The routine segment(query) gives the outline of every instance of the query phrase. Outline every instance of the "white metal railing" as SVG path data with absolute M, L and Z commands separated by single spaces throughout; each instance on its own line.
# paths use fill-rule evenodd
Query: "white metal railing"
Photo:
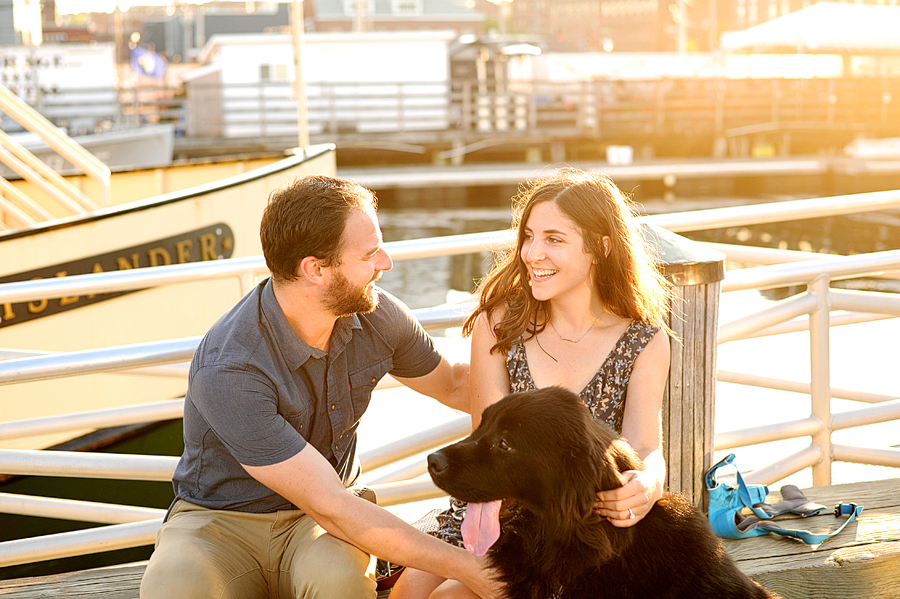
M 735 431 L 721 431 L 714 436 L 717 450 L 795 437 L 812 437 L 812 445 L 770 466 L 753 471 L 746 477 L 757 482 L 772 482 L 808 466 L 813 468 L 814 484 L 828 484 L 832 460 L 900 467 L 900 450 L 859 448 L 830 444 L 831 431 L 900 419 L 900 401 L 895 397 L 830 388 L 828 345 L 830 325 L 900 316 L 900 295 L 830 289 L 831 280 L 867 274 L 891 276 L 900 271 L 900 250 L 853 256 L 798 256 L 791 252 L 716 244 L 730 260 L 769 265 L 728 272 L 722 286 L 723 292 L 807 284 L 809 290 L 756 313 L 719 326 L 719 343 L 809 329 L 811 338 L 811 382 L 806 384 L 741 373 L 720 372 L 719 380 L 810 394 L 810 417 Z M 19 513 L 24 510 L 114 524 L 103 528 L 0 543 L 0 566 L 152 543 L 159 521 L 155 512 L 118 511 L 96 521 L 97 513 L 106 511 L 103 506 L 42 498 L 11 498 L 0 495 L 0 511 Z M 74 295 L 128 290 L 192 281 L 237 277 L 244 294 L 266 270 L 261 257 L 162 267 L 0 285 L 0 304 Z M 137 368 L 183 362 L 194 353 L 199 337 L 45 355 L 6 349 L 7 360 L 0 362 L 0 386 L 92 372 L 134 372 Z M 882 209 L 900 205 L 900 191 L 646 217 L 642 219 L 678 231 Z M 178 458 L 13 450 L 0 450 L 0 472 L 17 474 L 169 480 Z M 182 399 L 148 405 L 0 424 L 0 439 L 178 417 Z M 467 415 L 424 432 L 364 453 L 360 458 L 368 471 L 414 456 L 464 436 L 470 428 Z M 466 253 L 499 247 L 511 238 L 509 230 L 486 233 L 389 243 L 385 245 L 395 260 Z M 442 495 L 425 477 L 423 464 L 419 462 L 374 480 L 381 505 L 393 505 Z M 414 311 L 427 328 L 456 327 L 472 304 Z M 839 397 L 871 404 L 855 410 L 831 414 L 830 398 Z M 138 514 L 155 519 L 136 523 L 127 521 Z M 171 374 L 183 376 L 183 369 Z
M 36 110 L 19 98 L 6 87 L 0 84 L 0 109 L 26 129 L 38 135 L 45 143 L 92 179 L 98 181 L 101 197 L 100 206 L 109 206 L 111 202 L 110 185 L 111 172 L 109 167 L 60 130 Z M 79 190 L 66 181 L 32 154 L 4 133 L 0 137 L 0 160 L 25 179 L 37 186 L 74 214 L 84 213 L 95 209 L 99 206 Z M 35 202 L 17 190 L 0 176 L 1 190 L 23 204 L 32 214 L 28 215 L 20 208 L 4 199 L 3 207 L 11 209 L 13 215 L 28 224 L 36 214 L 42 220 L 48 219 L 48 213 Z

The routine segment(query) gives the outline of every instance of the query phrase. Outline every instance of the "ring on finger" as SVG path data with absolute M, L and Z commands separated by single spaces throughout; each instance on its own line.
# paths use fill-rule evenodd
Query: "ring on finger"
M 633 519 L 636 517 L 634 513 L 630 507 L 628 510 L 629 515 L 629 519 Z

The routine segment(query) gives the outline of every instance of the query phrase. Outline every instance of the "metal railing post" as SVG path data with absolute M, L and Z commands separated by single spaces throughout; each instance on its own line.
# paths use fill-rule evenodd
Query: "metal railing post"
M 831 419 L 830 356 L 830 277 L 824 273 L 813 279 L 809 286 L 809 290 L 817 298 L 817 308 L 810 313 L 809 323 L 810 341 L 810 392 L 812 416 L 822 421 L 825 425 L 821 430 L 812 436 L 812 443 L 823 450 L 822 459 L 812 467 L 813 486 L 831 485 L 832 448 L 831 441 L 832 424 Z
M 241 273 L 238 277 L 240 287 L 240 291 L 241 297 L 245 296 L 248 293 L 255 287 L 257 280 L 255 274 L 251 272 L 244 272 L 246 273 Z

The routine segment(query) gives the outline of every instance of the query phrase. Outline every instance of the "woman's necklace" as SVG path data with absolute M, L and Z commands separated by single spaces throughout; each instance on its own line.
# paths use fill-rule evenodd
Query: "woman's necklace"
M 578 339 L 570 339 L 562 336 L 556 328 L 551 319 L 550 322 L 551 327 L 559 338 L 560 340 L 576 344 L 583 340 L 590 331 L 597 323 L 600 319 L 599 315 Z

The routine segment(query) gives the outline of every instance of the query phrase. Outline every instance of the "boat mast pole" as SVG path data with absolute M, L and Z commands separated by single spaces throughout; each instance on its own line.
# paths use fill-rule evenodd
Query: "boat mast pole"
M 294 59 L 295 75 L 294 85 L 297 108 L 298 141 L 300 149 L 305 155 L 309 142 L 308 119 L 305 84 L 303 80 L 301 64 L 301 51 L 304 29 L 302 0 L 292 0 L 291 27 Z

